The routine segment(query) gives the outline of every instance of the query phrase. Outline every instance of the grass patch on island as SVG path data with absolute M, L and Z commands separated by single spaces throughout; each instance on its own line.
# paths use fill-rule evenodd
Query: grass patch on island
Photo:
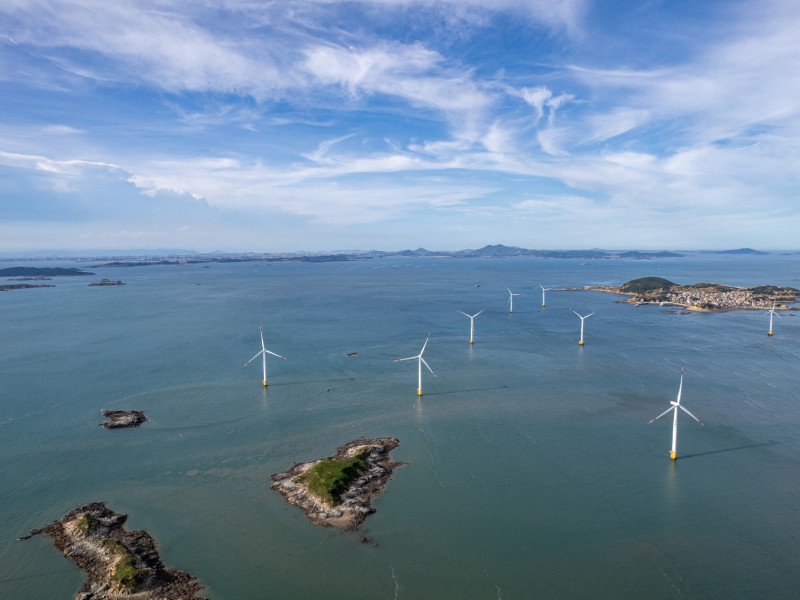
M 80 519 L 77 524 L 78 529 L 85 535 L 88 535 L 96 530 L 100 523 L 96 518 L 92 517 L 89 513 L 85 513 Z
M 365 450 L 357 456 L 347 459 L 336 460 L 328 458 L 324 459 L 295 479 L 297 481 L 305 484 L 311 492 L 330 504 L 337 505 L 342 502 L 341 495 L 347 491 L 352 483 L 369 470 L 370 466 L 364 458 L 369 450 Z
M 136 568 L 136 558 L 123 544 L 116 540 L 112 539 L 107 539 L 102 542 L 105 547 L 118 557 L 118 561 L 115 567 L 115 571 L 111 578 L 113 581 L 117 582 L 120 587 L 127 590 L 133 589 L 143 582 L 147 571 Z

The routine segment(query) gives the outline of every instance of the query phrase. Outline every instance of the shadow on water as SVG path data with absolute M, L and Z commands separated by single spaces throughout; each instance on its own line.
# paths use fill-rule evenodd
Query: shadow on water
M 734 451 L 762 447 L 769 447 L 781 444 L 789 443 L 789 441 L 780 442 L 772 440 L 772 441 L 741 446 L 699 453 L 682 456 L 680 456 L 675 460 L 683 460 L 687 459 Z M 790 441 L 796 441 L 795 439 Z
M 536 388 L 537 386 L 533 384 L 529 384 L 527 385 L 502 385 L 491 387 L 454 390 L 443 391 L 439 392 L 424 392 L 423 396 L 436 396 L 451 395 L 469 393 L 501 390 L 508 389 L 517 389 Z

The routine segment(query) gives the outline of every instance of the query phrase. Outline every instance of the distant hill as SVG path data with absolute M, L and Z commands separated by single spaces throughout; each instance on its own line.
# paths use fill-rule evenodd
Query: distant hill
M 722 250 L 714 251 L 710 250 L 706 251 L 702 251 L 703 253 L 712 254 L 744 255 L 765 255 L 770 254 L 767 252 L 759 251 L 751 248 L 739 248 L 741 249 Z
M 668 291 L 677 285 L 669 280 L 657 277 L 646 277 L 629 281 L 618 288 L 619 292 L 625 294 L 640 294 L 651 293 L 659 291 Z

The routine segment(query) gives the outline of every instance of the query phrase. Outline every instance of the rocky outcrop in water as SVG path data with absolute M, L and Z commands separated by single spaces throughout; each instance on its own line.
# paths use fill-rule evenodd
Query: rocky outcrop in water
M 154 540 L 145 531 L 128 531 L 123 527 L 128 515 L 113 512 L 102 503 L 92 503 L 72 510 L 63 519 L 31 532 L 25 539 L 41 534 L 50 536 L 58 550 L 87 574 L 87 580 L 74 600 L 207 600 L 197 595 L 201 587 L 191 575 L 164 566 L 159 557 Z
M 99 425 L 108 429 L 124 428 L 130 428 L 137 427 L 148 420 L 143 411 L 129 410 L 103 410 L 102 415 L 108 419 Z

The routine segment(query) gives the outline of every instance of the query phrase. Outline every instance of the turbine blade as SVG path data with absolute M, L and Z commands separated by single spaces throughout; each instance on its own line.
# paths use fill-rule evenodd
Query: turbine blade
M 435 373 L 424 359 L 420 356 L 419 358 L 421 362 L 425 365 L 434 377 L 437 377 L 436 373 Z
M 485 306 L 482 310 L 475 314 L 472 318 L 476 317 L 480 314 L 486 310 Z
M 679 405 L 680 408 L 699 423 L 702 427 L 705 424 L 699 419 L 695 416 L 687 409 L 682 405 Z
M 456 311 L 468 317 L 469 317 L 471 316 L 466 313 L 460 310 L 458 310 Z
M 258 357 L 265 351 L 263 350 L 261 351 L 260 351 L 243 365 L 243 367 L 248 365 L 249 364 Z
M 594 312 L 590 313 L 591 314 L 585 316 L 584 318 L 587 318 L 597 313 L 595 312 Z
M 259 326 L 260 336 L 261 340 L 262 350 L 266 349 L 265 348 L 265 346 L 263 336 L 263 332 L 261 326 Z
M 420 358 L 420 355 L 416 355 L 418 356 L 407 357 L 407 358 L 396 359 L 391 362 L 398 362 L 407 360 L 416 359 Z
M 657 420 L 675 408 L 674 406 L 669 408 L 659 415 L 647 423 L 648 424 L 649 424 Z
M 275 353 L 268 350 L 265 350 L 265 352 L 267 352 L 269 354 L 282 359 L 287 359 L 287 358 L 281 355 Z
M 429 340 L 431 333 L 430 331 L 423 346 L 419 356 L 421 357 L 424 352 L 425 349 Z

